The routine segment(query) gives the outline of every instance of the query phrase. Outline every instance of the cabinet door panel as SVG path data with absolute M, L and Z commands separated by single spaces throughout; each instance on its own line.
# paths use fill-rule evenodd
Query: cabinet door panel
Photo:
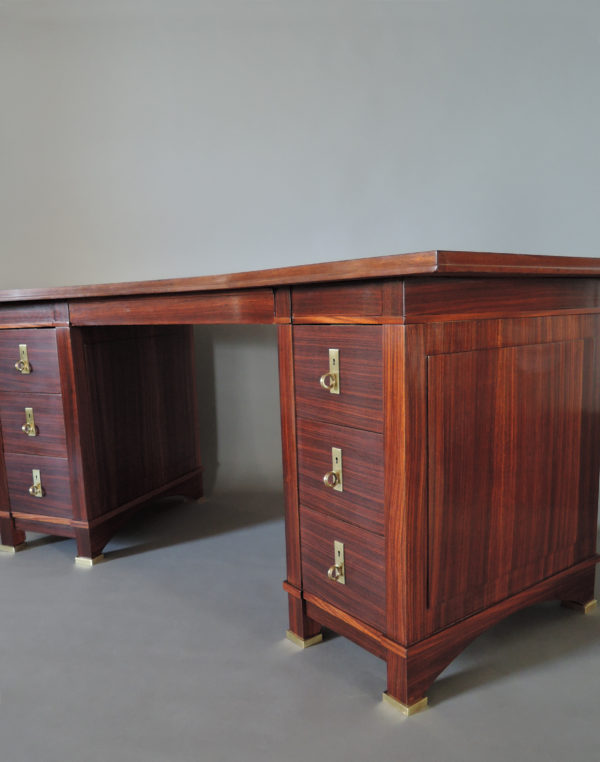
M 585 536 L 580 526 L 582 497 L 580 486 L 586 391 L 590 376 L 591 341 L 570 341 L 429 356 L 428 361 L 429 533 L 429 605 L 437 611 L 437 626 L 442 626 L 503 598 L 571 565 L 584 556 Z

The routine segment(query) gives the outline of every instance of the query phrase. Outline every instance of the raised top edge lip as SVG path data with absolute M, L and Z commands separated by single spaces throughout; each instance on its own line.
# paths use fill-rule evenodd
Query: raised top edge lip
M 47 301 L 219 291 L 302 285 L 422 275 L 487 276 L 530 275 L 571 277 L 584 276 L 600 277 L 600 258 L 575 257 L 558 255 L 503 253 L 433 249 L 419 252 L 334 261 L 330 262 L 204 276 L 43 288 L 0 290 L 0 302 Z

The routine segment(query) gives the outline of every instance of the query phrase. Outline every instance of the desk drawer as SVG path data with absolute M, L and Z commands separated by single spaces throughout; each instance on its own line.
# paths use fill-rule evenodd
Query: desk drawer
M 19 391 L 33 391 L 51 393 L 61 393 L 56 337 L 55 329 L 11 329 L 0 331 L 0 389 Z M 25 374 L 16 369 L 14 365 L 20 361 L 19 346 L 24 343 L 27 347 L 27 355 L 31 368 L 31 372 Z
M 67 459 L 6 453 L 5 457 L 11 513 L 15 515 L 24 514 L 47 517 L 72 518 L 70 482 L 68 463 Z M 33 482 L 32 469 L 39 469 L 44 493 L 43 497 L 35 497 L 29 494 L 29 489 Z
M 34 454 L 61 457 L 67 457 L 65 429 L 62 400 L 61 395 L 15 392 L 5 392 L 0 390 L 0 420 L 5 452 L 12 453 Z M 33 412 L 36 436 L 30 436 L 22 431 L 22 427 L 26 422 L 25 408 L 31 408 Z
M 381 326 L 307 326 L 294 326 L 294 361 L 297 415 L 381 433 L 383 429 L 383 391 L 382 332 Z M 339 394 L 334 394 L 320 385 L 320 378 L 329 371 L 329 349 L 339 349 Z
M 300 512 L 303 587 L 307 593 L 311 593 L 382 631 L 385 629 L 385 584 L 384 539 L 380 536 L 358 528 L 339 520 L 318 513 L 302 505 Z M 334 564 L 334 540 L 344 543 L 345 567 L 345 585 L 328 578 L 328 569 Z
M 297 419 L 299 485 L 300 503 L 325 512 L 368 530 L 383 534 L 384 528 L 383 506 L 384 500 L 383 435 L 346 427 Z M 332 448 L 339 448 L 341 452 L 341 491 L 325 484 L 324 477 L 328 472 L 332 472 Z

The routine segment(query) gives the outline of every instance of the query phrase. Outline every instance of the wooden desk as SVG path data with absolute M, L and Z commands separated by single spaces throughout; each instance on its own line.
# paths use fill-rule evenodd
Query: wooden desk
M 0 526 L 5 549 L 17 549 L 29 529 L 77 538 L 78 557 L 91 565 L 122 520 L 149 499 L 164 494 L 200 495 L 202 487 L 196 424 L 190 325 L 202 323 L 276 323 L 278 328 L 285 499 L 290 638 L 303 646 L 318 642 L 322 625 L 350 638 L 388 662 L 388 699 L 408 713 L 424 707 L 427 688 L 444 667 L 477 635 L 517 609 L 552 597 L 585 611 L 592 606 L 596 549 L 600 427 L 600 259 L 432 251 L 423 253 L 212 277 L 59 289 L 0 292 L 0 412 L 3 440 L 0 468 Z

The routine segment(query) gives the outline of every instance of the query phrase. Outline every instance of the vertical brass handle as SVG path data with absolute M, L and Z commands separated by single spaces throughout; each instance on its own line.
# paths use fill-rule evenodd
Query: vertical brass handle
M 339 349 L 335 348 L 330 348 L 328 352 L 329 356 L 329 371 L 321 376 L 319 380 L 320 386 L 331 394 L 338 395 L 340 394 L 340 364 Z
M 329 579 L 339 584 L 346 585 L 345 568 L 345 551 L 343 542 L 334 539 L 334 563 L 328 570 L 327 575 Z
M 38 435 L 38 430 L 34 418 L 33 408 L 27 407 L 25 410 L 26 419 L 26 423 L 22 425 L 21 429 L 27 436 L 34 437 Z
M 15 368 L 22 374 L 30 374 L 32 370 L 30 363 L 29 364 L 27 345 L 25 344 L 19 344 L 19 351 L 20 357 L 19 361 L 15 363 Z
M 45 495 L 45 491 L 42 485 L 41 480 L 41 475 L 39 469 L 33 469 L 32 472 L 33 484 L 29 488 L 29 494 L 34 497 L 41 498 Z
M 337 492 L 343 492 L 343 477 L 342 454 L 341 448 L 332 447 L 331 450 L 332 459 L 331 464 L 331 470 L 325 473 L 323 477 L 323 482 L 325 486 L 332 489 Z

